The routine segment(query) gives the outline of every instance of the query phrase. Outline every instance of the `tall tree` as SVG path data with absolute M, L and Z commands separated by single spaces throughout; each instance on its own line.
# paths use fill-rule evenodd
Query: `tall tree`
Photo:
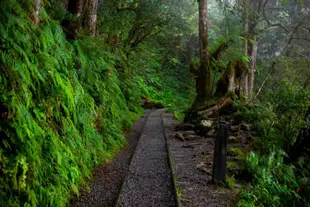
M 97 18 L 98 0 L 88 0 L 86 19 L 86 27 L 89 33 L 94 37 L 96 34 Z
M 248 0 L 243 0 L 243 17 L 244 35 L 244 55 L 247 56 L 248 56 L 248 39 L 249 21 L 249 14 L 248 9 L 249 11 L 248 4 Z M 244 74 L 243 81 L 242 79 L 243 85 L 242 92 L 247 99 L 248 95 L 248 78 L 248 74 L 247 70 Z
M 98 0 L 69 0 L 67 9 L 69 13 L 70 13 L 75 17 L 75 21 L 69 21 L 67 20 L 62 23 L 63 25 L 66 29 L 67 36 L 70 40 L 76 38 L 77 33 L 79 29 L 83 27 L 87 30 L 90 35 L 94 37 L 96 35 L 97 25 L 97 13 L 99 2 Z
M 263 0 L 243 0 L 242 5 L 243 13 L 244 35 L 244 55 L 248 57 L 250 64 L 244 76 L 243 81 L 243 95 L 248 99 L 252 99 L 254 87 L 254 80 L 256 64 L 257 54 L 257 33 L 256 28 L 262 14 Z
M 195 105 L 203 102 L 209 99 L 211 95 L 211 74 L 210 59 L 208 35 L 208 0 L 200 0 L 199 3 L 199 27 L 200 49 L 200 65 L 196 80 L 196 93 Z
M 68 0 L 68 4 L 67 9 L 69 13 L 73 15 L 75 20 L 73 21 L 65 19 L 62 23 L 63 28 L 65 28 L 66 35 L 68 39 L 75 39 L 77 34 L 77 31 L 81 28 L 82 24 L 82 19 L 84 8 L 84 0 Z
M 41 1 L 43 0 L 35 0 L 34 11 L 34 22 L 36 25 L 39 21 L 39 17 L 40 9 Z

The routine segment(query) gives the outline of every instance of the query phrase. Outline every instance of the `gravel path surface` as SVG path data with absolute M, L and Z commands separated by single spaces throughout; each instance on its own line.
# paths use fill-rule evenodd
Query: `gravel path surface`
M 129 169 L 130 162 L 135 150 L 144 125 L 150 112 L 149 110 L 145 112 L 144 116 L 134 123 L 133 129 L 128 133 L 126 134 L 127 144 L 115 157 L 112 161 L 107 164 L 100 165 L 93 170 L 93 175 L 92 179 L 87 182 L 87 186 L 81 189 L 80 196 L 72 199 L 69 206 L 80 207 L 110 207 L 114 206 L 118 198 L 121 187 L 124 181 Z
M 163 119 L 165 134 L 168 140 L 168 144 L 171 157 L 175 174 L 176 184 L 178 191 L 180 191 L 180 203 L 182 207 L 226 207 L 233 196 L 233 193 L 229 190 L 211 184 L 211 179 L 213 159 L 214 141 L 214 137 L 199 137 L 198 135 L 196 139 L 182 141 L 173 137 L 175 126 L 182 122 L 174 120 L 172 114 L 167 113 L 163 113 Z
M 125 181 L 117 203 L 117 207 L 169 207 L 175 206 L 174 190 L 172 183 L 171 170 L 168 163 L 167 147 L 165 138 L 163 134 L 163 128 L 161 118 L 162 110 L 156 110 L 150 114 L 144 128 L 132 160 L 129 172 Z

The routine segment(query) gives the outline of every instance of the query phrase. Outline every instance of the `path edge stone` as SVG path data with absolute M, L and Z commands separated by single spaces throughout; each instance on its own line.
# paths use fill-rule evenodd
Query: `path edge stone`
M 165 125 L 164 123 L 164 119 L 163 114 L 166 112 L 162 111 L 164 112 L 161 112 L 161 121 L 163 129 L 163 134 L 166 140 L 166 145 L 168 156 L 168 163 L 171 170 L 171 175 L 174 192 L 175 196 L 176 204 L 177 207 L 182 207 L 181 202 L 181 194 L 178 189 L 180 189 L 178 186 L 176 174 L 176 171 L 173 162 L 170 150 L 170 144 L 168 139 L 169 137 L 166 131 Z
M 146 115 L 145 121 L 144 122 L 142 126 L 142 130 L 141 130 L 139 135 L 138 138 L 138 142 L 135 148 L 133 155 L 132 155 L 128 169 L 128 171 L 127 175 L 126 175 L 119 192 L 117 200 L 113 206 L 114 207 L 118 207 L 118 204 L 120 201 L 121 196 L 125 186 L 125 183 L 128 178 L 130 173 L 130 168 L 131 170 L 134 160 L 134 158 L 137 152 L 138 147 L 140 142 L 140 138 L 144 131 L 146 123 L 147 123 L 149 116 L 154 110 L 149 110 Z

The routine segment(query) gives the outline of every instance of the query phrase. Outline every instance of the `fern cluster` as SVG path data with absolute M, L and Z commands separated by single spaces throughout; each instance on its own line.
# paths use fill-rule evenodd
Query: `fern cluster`
M 309 205 L 309 174 L 310 170 L 308 156 L 302 156 L 297 162 L 290 165 L 286 162 L 283 162 L 283 158 L 287 160 L 288 156 L 283 151 L 290 153 L 290 148 L 296 141 L 301 129 L 309 126 L 309 120 L 304 118 L 309 106 L 309 89 L 304 86 L 302 81 L 295 81 L 306 79 L 294 66 L 291 71 L 282 70 L 281 79 L 277 81 L 278 77 L 273 77 L 273 86 L 266 91 L 260 102 L 256 101 L 255 105 L 246 105 L 239 101 L 235 101 L 235 105 L 238 109 L 237 116 L 240 119 L 246 120 L 252 123 L 257 131 L 257 135 L 253 142 L 253 149 L 257 154 L 251 153 L 247 158 L 245 167 L 253 177 L 248 188 L 243 189 L 241 199 L 238 206 L 305 206 Z
M 246 159 L 245 163 L 246 165 L 246 169 L 253 175 L 253 179 L 252 183 L 247 187 L 249 188 L 241 190 L 241 198 L 238 203 L 238 207 L 272 206 L 276 207 L 277 206 L 302 206 L 301 198 L 298 192 L 299 183 L 297 182 L 296 171 L 294 167 L 290 165 L 285 165 L 283 161 L 284 153 L 280 151 L 267 156 L 260 156 L 252 152 Z
M 41 21 L 40 25 L 34 25 L 30 19 L 31 15 L 29 11 L 25 9 L 28 1 L 9 0 L 11 1 L 1 1 L 0 6 L 1 17 L 0 32 L 0 127 L 0 206 L 66 206 L 71 192 L 78 193 L 78 186 L 85 176 L 89 176 L 91 168 L 105 159 L 109 159 L 114 152 L 124 144 L 123 129 L 131 126 L 131 122 L 137 113 L 129 111 L 123 94 L 119 86 L 119 80 L 114 65 L 117 58 L 103 44 L 100 39 L 96 40 L 79 40 L 72 43 L 67 41 L 59 22 L 51 20 L 47 13 L 41 8 Z

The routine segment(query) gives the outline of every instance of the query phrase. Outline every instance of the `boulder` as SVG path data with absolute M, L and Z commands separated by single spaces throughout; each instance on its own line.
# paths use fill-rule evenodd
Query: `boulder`
M 190 123 L 184 123 L 177 125 L 175 128 L 175 130 L 179 131 L 183 131 L 194 130 L 195 129 L 195 125 L 194 125 Z
M 194 135 L 187 135 L 189 136 L 184 136 L 184 139 L 187 140 L 197 140 L 202 138 L 202 137 Z
M 216 131 L 217 130 L 213 129 L 207 133 L 207 136 L 215 136 L 216 132 Z
M 250 124 L 242 123 L 240 126 L 241 129 L 245 131 L 251 131 L 252 127 L 252 125 Z
M 199 133 L 204 136 L 205 135 L 211 130 L 213 129 L 214 123 L 212 120 L 206 120 L 204 119 L 200 121 L 198 126 L 197 126 L 199 130 Z
M 196 135 L 196 132 L 192 130 L 188 131 L 185 131 L 183 134 L 184 137 L 192 135 Z
M 185 139 L 182 133 L 178 132 L 174 134 L 174 136 L 177 140 L 178 139 L 182 141 L 185 141 Z
M 234 136 L 229 136 L 228 141 L 230 143 L 235 143 L 239 141 L 240 139 L 240 137 Z
M 235 132 L 239 131 L 239 125 L 235 125 L 231 126 L 231 132 Z

